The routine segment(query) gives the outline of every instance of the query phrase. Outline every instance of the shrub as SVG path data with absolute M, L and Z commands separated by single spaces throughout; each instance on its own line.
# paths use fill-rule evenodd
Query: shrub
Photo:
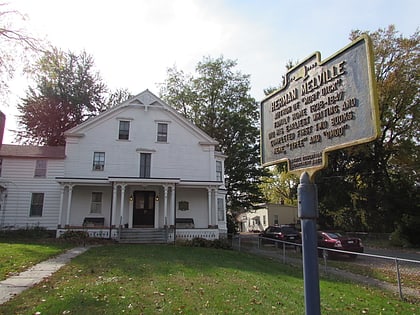
M 215 248 L 224 249 L 229 249 L 232 247 L 227 239 L 224 239 L 208 240 L 206 239 L 197 237 L 190 240 L 177 240 L 177 244 L 182 246 L 193 247 Z
M 60 238 L 67 241 L 76 243 L 81 244 L 85 244 L 86 242 L 89 238 L 89 234 L 85 231 L 78 231 L 68 230 L 60 236 Z

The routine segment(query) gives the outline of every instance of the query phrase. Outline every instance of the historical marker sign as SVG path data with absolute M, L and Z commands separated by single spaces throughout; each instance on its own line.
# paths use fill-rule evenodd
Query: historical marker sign
M 373 58 L 371 41 L 367 35 L 363 35 L 352 43 L 322 62 L 318 51 L 286 73 L 286 85 L 263 100 L 261 106 L 262 163 L 266 166 L 288 161 L 289 171 L 315 171 L 326 167 L 326 152 L 374 140 L 379 135 L 379 124 L 373 63 Z

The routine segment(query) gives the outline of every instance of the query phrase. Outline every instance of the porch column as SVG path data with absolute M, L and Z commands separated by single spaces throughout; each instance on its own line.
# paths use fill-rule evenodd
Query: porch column
M 174 220 L 175 216 L 175 210 L 176 212 L 175 205 L 175 185 L 172 185 L 171 188 L 171 194 L 170 205 L 171 213 L 169 225 L 174 226 L 175 224 Z
M 208 225 L 209 227 L 212 226 L 212 218 L 211 211 L 212 213 L 211 204 L 211 188 L 209 187 L 207 188 L 208 192 Z
M 168 224 L 167 212 L 168 204 L 168 186 L 166 185 L 164 185 L 164 226 L 167 226 Z
M 57 226 L 59 228 L 61 228 L 62 213 L 63 209 L 64 193 L 65 186 L 64 185 L 60 185 L 60 203 L 59 214 Z
M 120 212 L 120 223 L 119 221 L 118 225 L 122 225 L 123 223 L 123 216 L 124 204 L 125 190 L 126 184 L 122 184 L 121 187 L 121 195 Z
M 117 216 L 116 209 L 117 191 L 118 187 L 115 185 L 113 185 L 113 193 L 112 204 L 111 213 L 112 219 L 111 226 L 116 226 L 117 224 Z
M 72 195 L 73 185 L 68 185 L 68 199 L 67 206 L 66 221 L 65 225 L 68 226 L 69 224 L 70 216 L 70 212 L 72 199 Z
M 217 189 L 213 189 L 214 197 L 213 202 L 214 200 L 213 204 L 214 210 L 214 225 L 217 226 L 218 226 L 218 211 L 217 204 L 218 206 L 217 199 Z

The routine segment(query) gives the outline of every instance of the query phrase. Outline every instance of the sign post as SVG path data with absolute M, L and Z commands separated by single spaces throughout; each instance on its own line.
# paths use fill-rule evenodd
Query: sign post
M 261 140 L 262 166 L 269 166 L 287 161 L 289 171 L 300 174 L 300 184 L 298 188 L 299 216 L 301 220 L 303 253 L 306 314 L 320 314 L 320 302 L 317 248 L 316 221 L 318 217 L 316 184 L 312 183 L 315 172 L 327 166 L 327 152 L 371 141 L 377 138 L 379 131 L 379 118 L 374 75 L 372 45 L 368 35 L 363 35 L 326 60 L 321 61 L 319 51 L 313 54 L 287 72 L 284 87 L 267 96 L 261 103 Z

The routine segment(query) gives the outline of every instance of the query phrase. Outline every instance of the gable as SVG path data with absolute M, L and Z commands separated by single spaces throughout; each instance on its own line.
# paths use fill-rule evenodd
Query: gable
M 118 105 L 108 110 L 65 132 L 66 138 L 71 137 L 83 137 L 85 133 L 90 129 L 101 124 L 110 119 L 130 119 L 129 116 L 124 116 L 124 114 L 129 112 L 133 109 L 142 111 L 146 113 L 150 111 L 164 111 L 170 118 L 172 120 L 187 130 L 193 135 L 198 138 L 201 145 L 210 145 L 215 146 L 219 143 L 193 124 L 174 109 L 148 90 L 146 90 L 141 93 Z

